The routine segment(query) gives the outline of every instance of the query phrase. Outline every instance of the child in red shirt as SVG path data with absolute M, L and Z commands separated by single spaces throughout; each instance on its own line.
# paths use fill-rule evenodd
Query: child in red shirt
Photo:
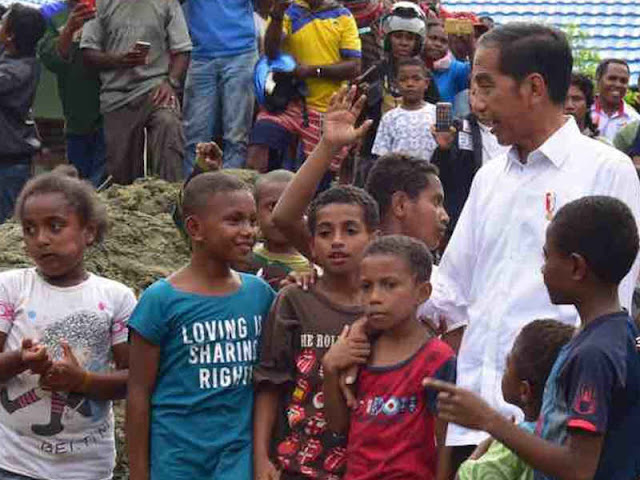
M 455 382 L 455 356 L 450 347 L 436 337 L 416 318 L 417 307 L 430 296 L 431 286 L 429 282 L 432 266 L 431 256 L 424 244 L 408 237 L 393 235 L 377 239 L 368 247 L 362 260 L 360 272 L 362 297 L 367 319 L 367 329 L 376 332 L 368 365 L 361 370 L 356 386 L 356 406 L 350 411 L 341 392 L 339 380 L 340 374 L 356 362 L 359 345 L 345 328 L 340 338 L 323 357 L 325 415 L 330 428 L 337 432 L 348 433 L 346 480 L 364 480 L 385 478 L 420 479 L 449 479 L 450 448 L 443 447 L 447 424 L 435 419 L 436 396 L 425 390 L 420 383 L 424 375 Z

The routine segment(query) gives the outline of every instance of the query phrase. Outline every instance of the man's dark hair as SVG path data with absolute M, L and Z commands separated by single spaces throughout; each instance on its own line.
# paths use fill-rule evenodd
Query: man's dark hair
M 494 28 L 483 35 L 479 41 L 479 46 L 492 47 L 497 47 L 500 52 L 499 68 L 502 73 L 513 78 L 518 82 L 523 81 L 530 74 L 539 73 L 545 80 L 551 101 L 557 105 L 562 105 L 565 101 L 570 82 L 573 63 L 573 58 L 569 44 L 564 33 L 558 29 L 541 24 L 513 22 Z
M 609 58 L 601 61 L 598 66 L 596 70 L 596 81 L 600 81 L 603 76 L 605 75 L 610 64 L 619 64 L 625 66 L 628 72 L 630 73 L 630 68 L 628 64 L 625 60 L 616 58 Z
M 555 248 L 567 255 L 576 253 L 583 257 L 595 275 L 603 282 L 618 285 L 629 271 L 637 255 L 639 247 L 639 238 L 637 226 L 633 214 L 627 205 L 616 198 L 605 196 L 587 196 L 571 202 L 562 207 L 557 213 L 550 226 L 550 234 Z
M 251 187 L 238 178 L 223 172 L 208 172 L 195 176 L 186 186 L 183 193 L 182 206 L 183 218 L 185 219 L 189 216 L 197 213 L 207 206 L 208 201 L 211 196 L 218 193 L 229 193 L 242 190 L 247 191 L 251 193 Z
M 407 58 L 402 58 L 395 64 L 396 72 L 396 76 L 402 67 L 408 67 L 408 66 L 420 68 L 426 78 L 430 78 L 430 71 L 423 60 L 417 57 L 405 57 Z
M 7 19 L 9 29 L 14 37 L 14 44 L 18 55 L 22 57 L 35 55 L 37 43 L 45 33 L 46 25 L 44 18 L 39 10 L 17 3 L 13 3 L 10 7 Z
M 387 235 L 376 239 L 366 248 L 363 258 L 375 255 L 391 255 L 401 258 L 408 266 L 412 274 L 418 282 L 428 282 L 431 276 L 433 261 L 432 256 L 428 249 L 423 242 L 414 239 L 403 235 Z
M 590 111 L 595 99 L 594 94 L 594 85 L 592 80 L 586 75 L 579 73 L 572 73 L 570 85 L 579 88 L 585 97 L 587 114 L 586 112 L 585 124 L 586 128 L 593 132 L 594 136 L 599 136 L 599 131 L 597 127 L 593 122 Z
M 393 193 L 404 192 L 410 199 L 415 200 L 421 192 L 430 186 L 433 181 L 430 176 L 438 176 L 439 172 L 436 166 L 422 159 L 400 154 L 391 154 L 380 157 L 376 162 L 369 173 L 366 185 L 366 189 L 379 205 L 381 219 L 384 220 L 391 205 Z
M 380 219 L 379 216 L 378 206 L 373 198 L 364 189 L 349 185 L 344 185 L 331 188 L 321 193 L 314 199 L 309 208 L 307 221 L 309 230 L 311 235 L 315 235 L 317 223 L 317 215 L 320 210 L 328 205 L 337 204 L 355 205 L 360 207 L 362 212 L 363 221 L 368 231 L 372 232 L 378 228 Z
M 561 348 L 570 341 L 575 332 L 575 328 L 555 320 L 543 319 L 534 321 L 522 328 L 514 343 L 511 357 L 516 374 L 520 380 L 526 380 L 530 384 L 534 400 L 538 409 L 540 408 L 546 382 Z

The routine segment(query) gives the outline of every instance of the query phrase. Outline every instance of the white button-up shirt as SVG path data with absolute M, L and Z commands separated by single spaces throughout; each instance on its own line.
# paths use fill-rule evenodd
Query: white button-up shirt
M 572 117 L 542 145 L 528 156 L 526 164 L 522 164 L 515 148 L 483 166 L 474 178 L 468 198 L 434 279 L 431 307 L 446 318 L 450 330 L 466 324 L 457 364 L 457 384 L 478 393 L 493 406 L 506 415 L 522 418 L 519 409 L 503 401 L 501 383 L 507 356 L 520 329 L 533 320 L 550 318 L 577 325 L 577 312 L 573 306 L 551 305 L 541 272 L 545 231 L 554 213 L 564 204 L 587 195 L 607 195 L 616 197 L 629 205 L 636 218 L 640 220 L 640 182 L 629 158 L 615 149 L 581 134 Z M 474 445 L 486 438 L 486 434 L 450 424 L 447 439 L 447 445 Z M 640 270 L 640 256 L 619 288 L 622 305 L 630 309 L 634 284 Z
M 612 143 L 617 133 L 628 124 L 640 119 L 640 114 L 632 107 L 625 102 L 621 102 L 620 108 L 609 116 L 601 107 L 597 100 L 591 108 L 591 114 L 592 120 L 599 130 L 599 135 L 606 138 Z

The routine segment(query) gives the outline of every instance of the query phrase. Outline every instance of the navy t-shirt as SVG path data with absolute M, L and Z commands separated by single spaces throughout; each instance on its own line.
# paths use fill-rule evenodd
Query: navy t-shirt
M 622 312 L 600 317 L 588 325 L 562 349 L 557 359 L 546 383 L 541 412 L 536 431 L 542 438 L 561 444 L 565 443 L 569 429 L 580 430 L 604 436 L 602 451 L 594 480 L 635 480 L 640 478 L 640 354 L 636 352 L 635 342 L 638 332 L 627 313 Z M 536 471 L 535 480 L 549 478 Z

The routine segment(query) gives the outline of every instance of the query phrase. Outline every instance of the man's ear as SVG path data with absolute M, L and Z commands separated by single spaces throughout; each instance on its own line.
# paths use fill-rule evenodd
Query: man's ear
M 203 231 L 202 224 L 199 218 L 195 215 L 189 215 L 185 220 L 184 225 L 185 229 L 192 241 L 201 241 L 203 238 Z
M 418 286 L 418 295 L 419 303 L 421 304 L 428 300 L 432 292 L 432 284 L 428 281 L 424 281 L 426 282 L 421 282 Z
M 402 219 L 406 217 L 407 213 L 407 204 L 409 199 L 406 193 L 401 191 L 397 191 L 392 194 L 390 209 L 393 216 L 397 218 Z
M 548 86 L 543 76 L 538 73 L 532 73 L 520 84 L 526 88 L 525 92 L 529 99 L 529 104 L 530 106 L 542 103 L 548 96 Z
M 94 245 L 97 237 L 97 225 L 94 223 L 90 223 L 84 227 L 84 237 L 85 245 L 90 246 Z
M 533 389 L 531 385 L 528 380 L 520 380 L 518 387 L 519 392 L 518 393 L 520 401 L 522 405 L 526 405 L 530 404 L 533 398 Z

